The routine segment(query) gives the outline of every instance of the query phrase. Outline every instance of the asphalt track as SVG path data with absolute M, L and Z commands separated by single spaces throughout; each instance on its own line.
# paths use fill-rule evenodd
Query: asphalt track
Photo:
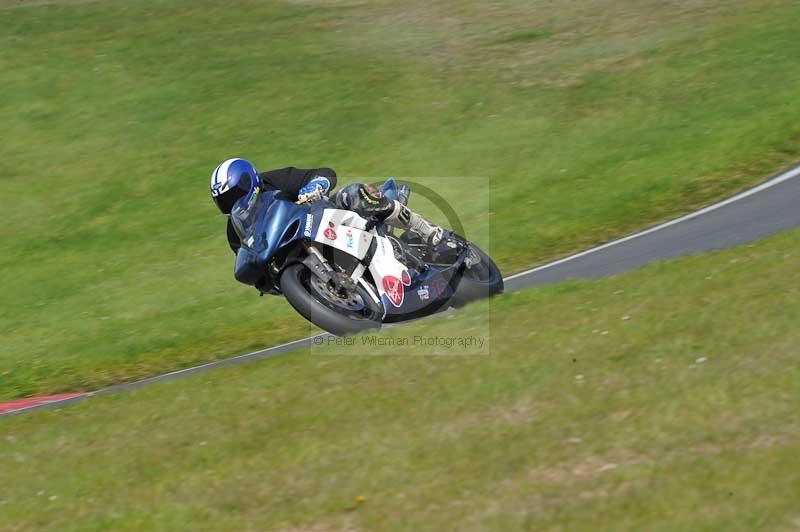
M 650 262 L 674 258 L 685 255 L 731 247 L 792 228 L 800 226 L 800 166 L 797 166 L 733 197 L 690 214 L 631 235 L 565 258 L 512 275 L 505 279 L 505 290 L 510 291 L 571 279 L 598 279 L 640 267 Z M 274 356 L 303 347 L 311 347 L 317 339 L 330 336 L 325 333 L 262 350 L 125 384 L 115 385 L 89 393 L 48 398 L 43 402 L 21 402 L 20 407 L 0 412 L 1 417 L 47 408 L 61 407 L 96 395 L 136 389 L 152 383 L 172 380 L 221 367 Z

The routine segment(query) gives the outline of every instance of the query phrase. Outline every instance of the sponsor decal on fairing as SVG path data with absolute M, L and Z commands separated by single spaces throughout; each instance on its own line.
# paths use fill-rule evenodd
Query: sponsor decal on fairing
M 399 278 L 390 275 L 388 275 L 383 278 L 383 287 L 385 293 L 392 305 L 399 308 L 402 304 L 404 299 L 404 288 Z
M 429 292 L 429 288 L 428 284 L 423 286 L 417 290 L 417 296 L 418 294 L 420 300 L 422 301 L 429 300 L 430 296 Z
M 326 238 L 330 240 L 336 240 L 337 238 L 337 234 L 335 230 L 335 226 L 332 222 L 328 222 L 328 227 L 323 233 L 325 237 Z
M 390 275 L 384 276 L 382 282 L 385 294 L 386 294 L 392 304 L 396 307 L 401 307 L 404 300 L 405 287 L 411 285 L 411 279 L 407 270 L 403 270 L 401 274 L 400 278 Z

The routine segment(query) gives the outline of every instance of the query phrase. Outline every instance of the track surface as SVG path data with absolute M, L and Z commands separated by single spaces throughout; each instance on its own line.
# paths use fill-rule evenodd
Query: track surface
M 800 165 L 757 186 L 721 202 L 682 217 L 612 242 L 506 278 L 505 287 L 508 291 L 571 279 L 595 279 L 609 276 L 640 267 L 652 261 L 670 259 L 689 254 L 728 248 L 785 230 L 800 226 Z
M 800 226 L 800 165 L 755 187 L 726 200 L 691 214 L 580 253 L 505 278 L 505 290 L 509 291 L 571 279 L 597 279 L 640 267 L 652 261 L 669 259 L 689 254 L 731 247 L 792 228 Z M 315 339 L 330 336 L 326 333 L 247 354 L 130 383 L 112 386 L 94 392 L 69 396 L 62 399 L 46 398 L 46 402 L 25 402 L 20 408 L 0 410 L 0 417 L 39 409 L 59 407 L 94 395 L 136 389 L 154 382 L 167 381 L 224 366 L 275 356 L 300 347 L 311 347 Z

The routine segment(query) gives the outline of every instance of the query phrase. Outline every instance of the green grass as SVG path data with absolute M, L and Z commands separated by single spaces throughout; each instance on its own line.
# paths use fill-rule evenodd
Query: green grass
M 3 420 L 5 437 L 0 438 L 0 528 L 11 530 L 446 530 L 788 530 L 798 527 L 800 372 L 800 270 L 797 266 L 800 232 L 795 231 L 741 248 L 664 263 L 603 281 L 567 283 L 505 295 L 490 302 L 490 326 L 483 306 L 384 332 L 380 339 L 486 336 L 491 351 L 436 348 L 423 357 L 415 347 L 374 347 L 359 356 L 357 347 L 323 347 L 152 386 L 133 392 L 96 397 L 77 405 Z
M 545 30 L 521 30 L 519 31 L 515 31 L 508 35 L 501 37 L 493 42 L 497 44 L 502 44 L 524 42 L 533 41 L 547 38 L 552 36 L 552 32 Z
M 0 0 L 0 121 L 3 125 L 0 191 L 7 230 L 0 235 L 0 266 L 6 279 L 0 297 L 0 398 L 93 388 L 211 360 L 305 335 L 309 328 L 283 301 L 263 299 L 233 281 L 223 225 L 207 195 L 207 178 L 218 161 L 234 155 L 252 158 L 261 167 L 330 165 L 350 180 L 363 176 L 417 176 L 436 187 L 436 176 L 476 176 L 489 181 L 482 189 L 448 186 L 438 190 L 458 208 L 469 233 L 490 250 L 506 272 L 616 236 L 703 204 L 761 179 L 797 158 L 800 151 L 800 73 L 796 2 L 767 0 L 668 4 L 653 1 L 541 2 L 408 2 L 332 3 L 125 1 L 24 3 Z M 531 41 L 530 28 L 546 28 L 548 34 Z

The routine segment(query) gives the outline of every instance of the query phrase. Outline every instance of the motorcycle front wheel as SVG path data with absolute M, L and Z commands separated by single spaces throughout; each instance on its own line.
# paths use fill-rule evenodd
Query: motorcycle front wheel
M 285 269 L 281 276 L 280 284 L 283 294 L 295 310 L 313 324 L 331 333 L 339 336 L 379 328 L 381 324 L 383 309 L 370 296 L 362 286 L 357 285 L 345 294 L 339 294 L 329 287 L 303 264 L 294 264 Z

